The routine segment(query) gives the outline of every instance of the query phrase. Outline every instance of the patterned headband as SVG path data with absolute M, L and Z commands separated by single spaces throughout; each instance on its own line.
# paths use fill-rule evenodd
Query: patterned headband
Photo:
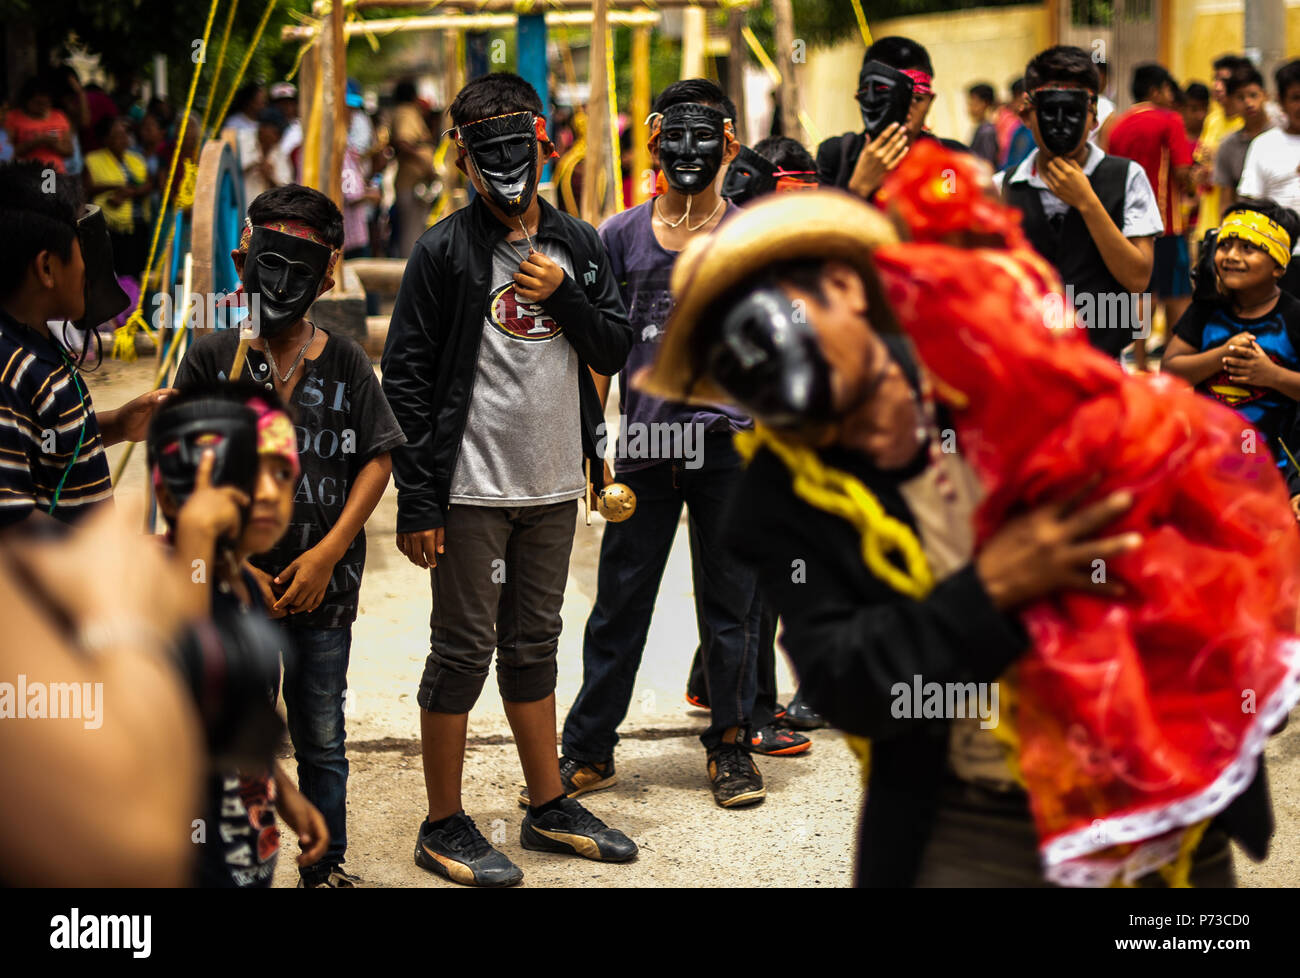
M 290 462 L 295 477 L 300 473 L 300 467 L 295 430 L 289 418 L 284 412 L 272 407 L 260 398 L 252 398 L 246 403 L 258 416 L 258 455 L 277 455 Z
M 1219 227 L 1218 241 L 1222 242 L 1230 237 L 1235 237 L 1254 245 L 1268 253 L 1282 268 L 1286 268 L 1290 261 L 1292 244 L 1290 236 L 1284 228 L 1263 214 L 1255 211 L 1241 210 L 1232 212 L 1224 218 Z
M 292 220 L 270 221 L 258 226 L 313 242 L 329 249 L 331 252 L 327 274 L 332 273 L 338 257 L 339 252 L 328 244 L 316 229 L 304 222 Z M 241 235 L 238 250 L 247 254 L 254 226 L 246 217 Z
M 913 94 L 929 95 L 933 94 L 933 90 L 932 85 L 933 75 L 917 69 L 900 69 L 902 73 L 910 78 L 913 83 Z
M 516 115 L 532 114 L 534 123 L 534 131 L 539 141 L 547 142 L 552 144 L 552 150 L 549 157 L 550 160 L 558 159 L 559 155 L 548 133 L 544 116 L 525 111 L 507 113 L 464 124 L 473 125 L 479 122 Z M 453 126 L 443 131 L 442 137 L 451 136 L 453 140 L 462 151 L 466 148 L 460 132 L 460 126 Z

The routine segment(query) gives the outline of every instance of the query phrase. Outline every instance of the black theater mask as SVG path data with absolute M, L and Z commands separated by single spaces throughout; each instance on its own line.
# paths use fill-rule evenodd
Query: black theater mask
M 775 165 L 747 146 L 741 146 L 737 157 L 730 165 L 722 184 L 721 195 L 737 205 L 742 206 L 757 198 L 776 190 Z
M 130 299 L 118 282 L 115 272 L 112 244 L 103 212 L 97 205 L 87 205 L 77 223 L 77 230 L 84 266 L 84 313 L 73 325 L 84 331 L 93 329 L 117 316 L 129 305 Z
M 908 119 L 914 87 L 912 79 L 902 72 L 879 61 L 869 61 L 863 67 L 859 77 L 859 89 L 856 94 L 866 134 L 871 140 L 875 140 L 891 123 L 905 124 Z
M 251 499 L 255 488 L 259 464 L 257 415 L 251 408 L 230 401 L 217 399 L 197 399 L 174 406 L 164 405 L 156 414 L 150 428 L 148 440 L 148 460 L 151 468 L 156 465 L 162 482 L 177 507 L 183 506 L 195 489 L 198 468 L 204 451 L 212 450 L 214 457 L 211 478 L 213 486 L 231 486 L 242 491 Z
M 815 332 L 795 304 L 778 286 L 761 287 L 721 310 L 720 333 L 707 354 L 706 369 L 711 378 L 749 412 L 775 429 L 795 430 L 830 423 L 836 418 L 832 400 L 831 369 L 821 350 Z
M 693 196 L 711 186 L 721 166 L 727 143 L 725 116 L 715 108 L 698 103 L 680 103 L 668 107 L 661 115 L 658 137 L 658 153 L 660 165 L 668 185 L 680 193 Z
M 1032 96 L 1034 109 L 1044 149 L 1054 156 L 1068 156 L 1076 151 L 1087 133 L 1088 114 L 1093 97 L 1088 90 L 1080 88 L 1044 88 L 1034 92 Z
M 538 139 L 534 113 L 521 111 L 458 126 L 459 139 L 463 143 L 470 163 L 476 170 L 487 195 L 494 205 L 509 217 L 521 216 L 528 208 L 534 196 L 539 178 Z
M 245 294 L 258 296 L 248 324 L 254 336 L 273 338 L 300 321 L 318 296 L 329 269 L 332 250 L 325 245 L 266 227 L 256 226 L 252 230 L 243 269 L 242 281 Z

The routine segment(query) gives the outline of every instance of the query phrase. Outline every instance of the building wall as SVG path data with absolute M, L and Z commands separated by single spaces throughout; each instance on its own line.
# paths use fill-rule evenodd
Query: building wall
M 905 35 L 925 44 L 936 70 L 935 85 L 937 96 L 929 118 L 930 127 L 939 135 L 969 141 L 972 127 L 966 114 L 965 88 L 978 81 L 988 81 L 1005 98 L 1007 83 L 1035 53 L 1050 44 L 1050 26 L 1045 3 L 880 20 L 870 24 L 872 36 Z M 862 127 L 853 95 L 864 49 L 862 38 L 856 37 L 829 48 L 813 49 L 800 76 L 801 101 L 822 138 Z

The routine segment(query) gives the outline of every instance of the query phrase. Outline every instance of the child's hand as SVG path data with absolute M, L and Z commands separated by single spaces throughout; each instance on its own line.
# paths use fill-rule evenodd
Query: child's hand
M 540 252 L 532 251 L 519 267 L 519 271 L 514 276 L 515 290 L 518 297 L 529 303 L 538 303 L 550 297 L 564 280 L 565 273 L 562 267 Z
M 277 796 L 276 807 L 285 823 L 297 834 L 302 851 L 296 861 L 301 868 L 317 863 L 324 855 L 330 842 L 329 832 L 323 815 L 287 778 L 277 780 Z
M 1256 343 L 1238 343 L 1229 348 L 1222 358 L 1225 369 L 1232 381 L 1259 387 L 1271 387 L 1276 379 L 1276 366 Z
M 268 617 L 273 618 L 280 618 L 286 615 L 287 611 L 278 611 L 274 608 L 277 598 L 273 586 L 273 581 L 270 575 L 260 569 L 245 561 L 243 566 L 254 578 L 265 603 Z
M 286 613 L 298 613 L 314 611 L 322 602 L 336 561 L 318 545 L 310 549 L 296 558 L 274 578 L 273 584 L 285 588 L 284 594 L 274 603 L 274 610 Z
M 1077 161 L 1061 157 L 1051 157 L 1044 166 L 1040 167 L 1039 172 L 1049 191 L 1069 206 L 1079 210 L 1096 198 L 1090 182 Z
M 195 489 L 177 515 L 177 535 L 200 534 L 206 542 L 237 534 L 241 526 L 243 509 L 251 503 L 247 495 L 233 486 L 212 486 L 211 476 L 215 463 L 215 453 L 210 448 L 202 454 L 196 473 Z
M 909 147 L 907 129 L 898 123 L 891 123 L 873 140 L 869 140 L 859 155 L 848 185 L 850 191 L 866 199 L 880 187 L 886 174 L 896 168 L 906 154 Z
M 1291 506 L 1297 522 L 1300 522 L 1300 494 L 1291 497 Z
M 445 553 L 445 526 L 434 529 L 396 534 L 396 547 L 412 564 L 423 569 L 437 566 L 437 555 Z

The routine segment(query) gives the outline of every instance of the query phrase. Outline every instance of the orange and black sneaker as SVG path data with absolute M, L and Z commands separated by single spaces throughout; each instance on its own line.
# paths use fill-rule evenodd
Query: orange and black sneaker
M 741 807 L 761 802 L 766 794 L 762 776 L 745 747 L 735 743 L 724 742 L 707 752 L 707 768 L 715 800 L 723 808 Z
M 561 782 L 566 797 L 575 798 L 586 793 L 610 787 L 618 782 L 613 757 L 602 763 L 583 762 L 572 758 L 562 756 L 559 760 L 559 767 Z M 519 804 L 523 807 L 529 807 L 529 793 L 525 786 L 518 797 Z
M 694 708 L 705 711 L 710 711 L 711 707 L 703 693 L 696 692 L 688 689 L 685 695 L 686 702 Z
M 504 887 L 521 883 L 523 871 L 503 854 L 491 846 L 464 811 L 443 820 L 436 829 L 426 820 L 420 824 L 414 858 L 418 866 L 462 885 L 484 887 Z
M 755 753 L 771 756 L 790 756 L 807 752 L 812 746 L 810 738 L 778 726 L 774 722 L 756 731 L 750 740 L 750 750 Z

